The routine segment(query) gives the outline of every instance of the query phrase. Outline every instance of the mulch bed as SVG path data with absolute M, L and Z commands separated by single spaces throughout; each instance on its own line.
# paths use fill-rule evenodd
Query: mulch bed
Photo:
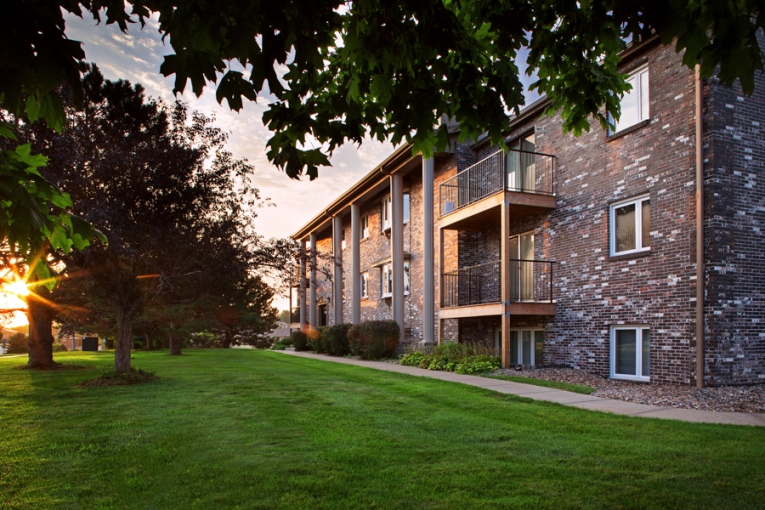
M 695 387 L 666 384 L 655 384 L 616 380 L 602 377 L 578 369 L 557 369 L 515 370 L 496 370 L 490 375 L 512 375 L 585 385 L 595 388 L 593 396 L 630 402 L 667 407 L 727 412 L 765 413 L 765 385 L 743 386 L 725 386 L 706 388 L 698 391 Z
M 79 384 L 79 386 L 86 387 L 99 387 L 116 386 L 135 385 L 160 379 L 152 373 L 139 369 L 132 368 L 128 371 L 113 371 L 115 370 L 106 371 L 100 376 L 94 379 L 89 380 Z

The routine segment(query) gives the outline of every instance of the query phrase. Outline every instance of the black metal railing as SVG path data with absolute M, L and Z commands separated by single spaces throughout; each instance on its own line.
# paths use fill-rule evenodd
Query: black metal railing
M 457 271 L 443 274 L 442 278 L 444 307 L 453 307 L 483 304 L 499 303 L 502 299 L 501 278 L 501 261 L 497 260 L 479 265 L 462 268 Z M 554 262 L 550 261 L 510 259 L 510 302 L 553 302 Z
M 523 151 L 513 149 L 506 153 L 501 150 L 476 163 L 442 183 L 439 187 L 440 217 L 467 206 L 504 189 L 518 192 L 554 195 L 555 156 L 540 153 Z
M 443 295 L 445 307 L 465 306 L 501 302 L 501 271 L 500 260 L 487 263 L 463 268 L 455 272 L 445 273 L 443 277 L 444 294 Z

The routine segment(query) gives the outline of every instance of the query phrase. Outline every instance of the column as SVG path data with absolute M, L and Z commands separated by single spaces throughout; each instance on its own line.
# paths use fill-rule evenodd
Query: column
M 403 238 L 403 176 L 399 174 L 390 175 L 390 185 L 392 204 L 391 227 L 391 255 L 393 278 L 393 294 L 392 298 L 393 318 L 399 324 L 401 331 L 400 341 L 404 340 L 404 261 Z
M 316 289 L 316 269 L 317 259 L 316 255 L 317 237 L 317 233 L 311 233 L 310 238 L 311 249 L 310 256 L 310 280 L 309 284 L 310 288 L 309 295 L 309 326 L 314 329 L 317 325 Z
M 438 228 L 438 235 L 439 252 L 438 256 L 439 260 L 438 264 L 439 278 L 439 295 L 438 300 L 439 306 L 439 310 L 443 308 L 444 304 L 444 275 L 445 271 L 444 266 L 444 229 Z M 439 318 L 438 323 L 438 343 L 440 344 L 444 342 L 444 320 Z
M 351 282 L 352 324 L 360 324 L 360 302 L 361 298 L 360 277 L 360 231 L 361 225 L 360 206 L 357 202 L 351 205 L 351 245 L 352 261 Z
M 510 327 L 511 323 L 510 310 L 510 293 L 511 289 L 510 282 L 510 235 L 509 214 L 507 198 L 504 198 L 501 208 L 501 284 L 502 313 L 501 322 L 501 338 L 502 360 L 502 368 L 508 368 L 510 361 Z
M 435 297 L 434 288 L 434 206 L 434 160 L 430 158 L 422 158 L 423 182 L 423 241 L 424 275 L 423 287 L 424 291 L 423 318 L 423 344 L 435 344 L 434 331 L 434 301 Z
M 342 241 L 344 236 L 342 218 L 338 215 L 333 218 L 333 243 L 334 265 L 334 324 L 338 325 L 343 323 L 343 280 Z
M 306 254 L 306 242 L 303 238 L 300 243 L 300 257 L 299 290 L 299 316 L 300 328 L 304 331 L 307 326 L 306 301 L 306 265 L 307 261 Z

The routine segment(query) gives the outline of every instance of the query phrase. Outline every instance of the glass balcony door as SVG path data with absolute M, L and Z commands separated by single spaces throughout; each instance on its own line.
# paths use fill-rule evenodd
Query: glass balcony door
M 514 141 L 509 145 L 509 150 L 506 159 L 507 189 L 511 190 L 527 192 L 535 192 L 537 188 L 536 184 L 535 151 L 535 137 L 533 133 L 523 138 L 520 138 Z
M 530 233 L 510 237 L 510 255 L 511 259 L 516 259 L 510 261 L 510 295 L 512 301 L 534 301 L 534 235 Z

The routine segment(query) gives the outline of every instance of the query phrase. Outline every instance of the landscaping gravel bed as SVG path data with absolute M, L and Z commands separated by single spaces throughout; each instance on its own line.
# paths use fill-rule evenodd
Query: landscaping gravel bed
M 585 385 L 595 388 L 594 396 L 637 403 L 669 407 L 714 411 L 760 413 L 765 413 L 765 385 L 747 386 L 724 386 L 700 390 L 687 386 L 630 382 L 610 379 L 575 369 L 544 369 L 528 370 L 500 369 L 489 375 L 519 376 Z

